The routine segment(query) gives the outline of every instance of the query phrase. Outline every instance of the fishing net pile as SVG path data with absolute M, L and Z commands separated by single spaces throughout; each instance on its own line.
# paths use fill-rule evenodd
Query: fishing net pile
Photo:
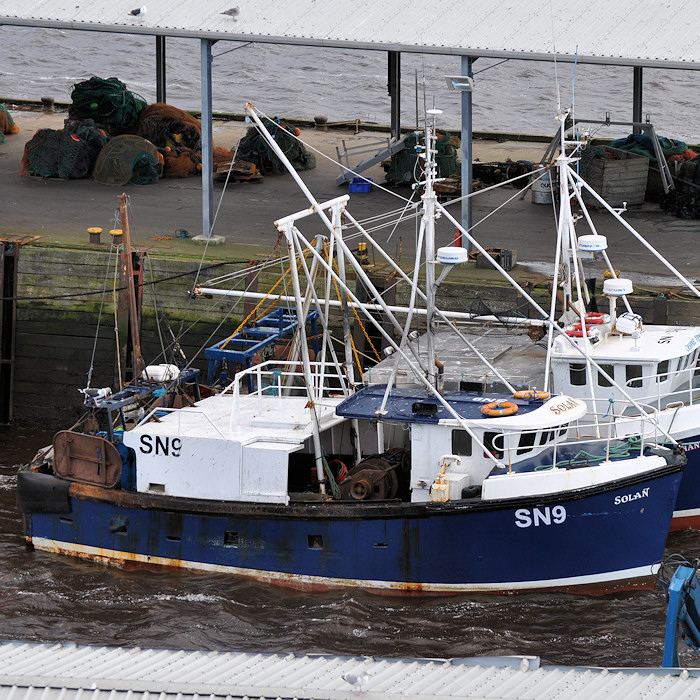
M 133 184 L 140 185 L 153 184 L 163 175 L 163 159 L 154 145 L 142 137 L 130 134 L 124 134 L 115 137 L 101 150 L 94 168 L 93 177 L 99 183 L 109 185 L 120 185 Z
M 127 89 L 124 83 L 113 77 L 106 79 L 94 76 L 90 79 L 74 85 L 71 95 L 72 103 L 69 109 L 69 117 L 78 120 L 91 119 L 100 127 L 104 129 L 112 136 L 127 133 L 132 133 L 136 125 L 140 112 L 146 108 L 147 103 L 143 98 Z
M 285 172 L 285 168 L 280 160 L 254 126 L 248 129 L 239 144 L 237 152 L 237 159 L 251 163 L 257 166 L 259 172 L 263 174 Z M 315 155 L 307 150 L 297 138 L 299 131 L 282 120 L 276 118 L 269 124 L 268 128 L 275 141 L 297 171 L 309 170 L 316 167 L 316 160 Z
M 679 218 L 688 219 L 700 219 L 700 156 L 688 147 L 685 142 L 661 136 L 656 137 L 661 153 L 667 164 L 675 186 L 666 194 L 661 185 L 660 168 L 655 150 L 653 137 L 647 134 L 631 134 L 626 137 L 613 141 L 609 145 L 614 148 L 644 156 L 650 160 L 649 182 L 647 186 L 646 199 L 652 201 L 658 201 L 661 208 Z
M 140 114 L 134 130 L 135 134 L 146 139 L 159 148 L 176 148 L 183 147 L 188 148 L 196 152 L 201 150 L 201 121 L 185 111 L 164 103 L 155 103 L 146 107 Z
M 173 147 L 167 146 L 159 150 L 164 160 L 163 178 L 182 178 L 201 175 L 202 165 L 202 158 L 201 151 L 186 147 Z M 212 152 L 212 162 L 216 173 L 218 163 L 230 163 L 234 153 L 223 147 L 213 145 Z
M 115 78 L 94 77 L 75 85 L 71 94 L 72 102 L 69 111 L 71 127 L 60 131 L 46 129 L 38 131 L 26 146 L 22 173 L 46 177 L 81 178 L 92 172 L 95 181 L 108 185 L 153 184 L 161 177 L 180 178 L 200 175 L 202 167 L 202 132 L 200 120 L 185 111 L 164 103 L 147 104 L 145 100 L 127 89 L 124 83 Z M 297 146 L 295 141 L 292 145 L 284 142 L 285 149 L 299 164 L 299 169 L 310 166 L 311 156 Z M 233 157 L 232 151 L 214 146 L 212 164 L 230 163 Z M 3 114 L 0 110 L 0 128 Z M 283 132 L 291 139 L 289 132 Z
M 92 119 L 81 120 L 66 119 L 63 130 L 40 129 L 25 145 L 22 161 L 21 174 L 39 176 L 46 178 L 53 177 L 64 179 L 80 179 L 90 174 L 101 151 L 110 138 L 105 131 L 97 127 Z
M 19 127 L 15 124 L 13 119 L 6 107 L 0 103 L 0 144 L 5 142 L 4 134 L 15 134 L 19 132 Z
M 405 136 L 403 149 L 392 155 L 389 163 L 385 166 L 386 176 L 386 181 L 397 184 L 413 183 L 418 181 L 422 176 L 421 162 L 415 149 L 418 137 L 415 132 Z M 436 131 L 436 156 L 437 176 L 441 178 L 448 178 L 459 173 L 459 166 L 457 158 L 457 149 L 450 134 L 443 131 Z
M 656 154 L 652 137 L 647 134 L 631 134 L 626 137 L 612 141 L 609 145 L 614 148 L 644 156 L 648 158 L 653 164 L 657 162 Z M 656 137 L 662 153 L 667 160 L 671 157 L 683 154 L 687 149 L 686 143 L 661 136 Z
M 168 146 L 161 150 L 164 161 L 163 177 L 168 178 L 184 178 L 194 176 L 201 173 L 201 153 L 190 148 L 186 147 L 170 147 Z
M 660 205 L 663 210 L 683 219 L 700 219 L 700 155 L 696 154 L 691 158 L 674 163 L 674 180 L 675 188 L 671 190 L 660 198 Z

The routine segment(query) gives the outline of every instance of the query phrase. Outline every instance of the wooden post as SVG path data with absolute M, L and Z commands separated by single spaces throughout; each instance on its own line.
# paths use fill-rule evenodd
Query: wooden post
M 13 419 L 13 399 L 16 317 L 16 307 L 17 273 L 20 245 L 15 241 L 0 243 L 0 300 L 0 424 L 7 424 Z
M 139 325 L 139 318 L 137 310 L 136 291 L 134 280 L 134 273 L 127 208 L 129 196 L 123 193 L 120 197 L 120 214 L 124 246 L 128 297 L 129 323 L 131 335 L 133 360 L 132 364 L 134 377 L 138 376 L 143 370 L 145 365 L 141 355 Z

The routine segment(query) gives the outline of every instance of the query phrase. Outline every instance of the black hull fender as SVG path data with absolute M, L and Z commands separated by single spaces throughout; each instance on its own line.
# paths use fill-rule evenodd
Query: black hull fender
M 17 477 L 17 508 L 21 514 L 44 513 L 65 514 L 71 512 L 69 497 L 70 482 L 58 478 L 53 475 L 29 471 L 19 471 Z

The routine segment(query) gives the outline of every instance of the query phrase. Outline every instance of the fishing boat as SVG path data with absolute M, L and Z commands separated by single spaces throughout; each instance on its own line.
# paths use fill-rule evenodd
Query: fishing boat
M 585 402 L 565 394 L 475 391 L 444 381 L 449 374 L 432 339 L 439 318 L 463 340 L 461 332 L 435 304 L 436 268 L 442 264 L 444 273 L 463 259 L 463 251 L 448 246 L 435 250 L 435 126 L 429 119 L 418 152 L 423 164 L 421 220 L 413 277 L 404 274 L 412 292 L 403 323 L 387 304 L 344 239 L 345 226 L 352 221 L 348 194 L 319 203 L 288 162 L 253 105 L 245 110 L 307 197 L 311 206 L 274 222 L 287 241 L 297 333 L 287 361 L 268 360 L 241 370 L 221 392 L 178 408 L 156 405 L 134 426 L 123 424 L 107 398 L 94 397 L 93 431 L 60 431 L 51 449 L 18 474 L 18 506 L 23 515 L 26 541 L 33 548 L 124 566 L 171 567 L 236 574 L 302 588 L 359 587 L 375 591 L 432 594 L 566 590 L 600 592 L 650 586 L 662 554 L 686 458 L 668 434 L 664 446 L 646 430 L 615 439 L 588 422 Z M 354 375 L 349 326 L 350 308 L 361 314 L 387 342 L 393 361 L 387 382 Z M 343 338 L 336 353 L 328 299 L 337 288 Z M 361 301 L 345 280 L 348 266 L 365 287 L 369 301 Z M 301 230 L 308 219 L 327 228 L 327 236 L 307 238 Z M 414 310 L 423 304 L 428 327 L 423 338 L 416 332 Z M 312 354 L 306 321 L 311 315 L 322 327 Z M 408 382 L 399 363 L 412 373 Z M 427 262 L 422 286 L 421 260 Z
M 688 460 L 680 488 L 671 529 L 700 528 L 700 410 L 697 365 L 700 354 L 700 334 L 695 326 L 646 323 L 634 307 L 632 279 L 622 278 L 608 254 L 606 237 L 599 233 L 590 214 L 589 202 L 613 217 L 631 240 L 635 240 L 656 259 L 660 270 L 666 270 L 697 298 L 700 291 L 623 218 L 624 210 L 611 207 L 578 171 L 587 143 L 578 137 L 582 130 L 576 123 L 566 126 L 569 111 L 560 113 L 560 154 L 550 172 L 541 173 L 558 187 L 557 245 L 553 273 L 551 308 L 545 310 L 522 288 L 518 289 L 530 303 L 537 320 L 513 319 L 524 331 L 509 334 L 507 343 L 514 346 L 507 359 L 510 374 L 520 379 L 519 389 L 537 386 L 573 397 L 585 403 L 589 422 L 606 424 L 605 432 L 620 437 L 644 430 L 663 431 L 684 447 Z M 484 382 L 484 371 L 472 364 L 467 375 L 477 387 Z M 602 292 L 605 302 L 595 297 L 595 276 L 603 279 Z M 487 258 L 512 284 L 518 284 L 492 257 Z M 531 338 L 544 338 L 544 349 L 539 353 Z M 644 416 L 654 416 L 654 421 L 639 423 Z M 480 247 L 477 240 L 469 236 L 475 246 Z

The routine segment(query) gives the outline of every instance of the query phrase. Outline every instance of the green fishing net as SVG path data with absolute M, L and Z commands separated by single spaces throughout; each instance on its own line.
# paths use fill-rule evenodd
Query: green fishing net
M 65 179 L 77 179 L 85 177 L 91 172 L 101 150 L 110 138 L 103 130 L 98 128 L 91 119 L 81 121 L 66 119 L 63 130 L 41 129 L 26 143 L 22 161 L 22 175 L 28 174 L 47 178 L 54 177 Z
M 237 159 L 255 164 L 262 174 L 285 172 L 285 168 L 279 158 L 272 150 L 262 136 L 258 132 L 255 127 L 247 129 L 245 136 L 241 139 L 237 152 Z M 278 145 L 297 171 L 309 170 L 316 167 L 316 159 L 314 154 L 306 150 L 303 144 L 295 137 L 293 128 L 280 119 L 275 119 L 267 127 Z
M 415 149 L 418 141 L 418 135 L 414 132 L 405 136 L 403 149 L 392 155 L 389 167 L 386 171 L 386 181 L 394 183 L 412 183 L 420 180 L 422 173 L 421 165 Z M 438 177 L 448 177 L 459 172 L 459 166 L 457 158 L 457 152 L 449 133 L 438 131 L 436 135 L 437 139 L 435 144 L 437 173 Z
M 163 174 L 163 167 L 157 148 L 148 141 L 136 135 L 120 135 L 115 137 L 103 148 L 98 157 L 94 168 L 93 175 L 94 180 L 102 184 L 111 185 L 137 184 L 142 185 L 155 183 Z
M 147 104 L 143 98 L 127 89 L 124 83 L 113 77 L 106 79 L 93 76 L 88 80 L 74 85 L 71 95 L 72 104 L 69 110 L 69 117 L 76 119 L 92 118 L 98 126 L 106 129 L 112 136 L 133 131 L 141 111 L 146 108 Z

